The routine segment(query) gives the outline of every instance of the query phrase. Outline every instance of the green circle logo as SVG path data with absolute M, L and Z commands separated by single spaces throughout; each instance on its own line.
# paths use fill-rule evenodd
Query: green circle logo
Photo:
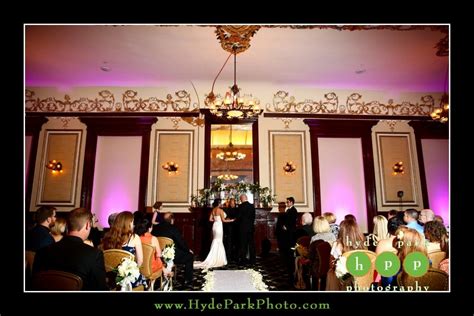
M 429 267 L 429 260 L 426 255 L 420 252 L 412 252 L 407 255 L 403 263 L 403 267 L 406 273 L 413 277 L 419 277 L 425 274 L 427 271 Z
M 362 252 L 353 252 L 347 259 L 346 267 L 347 267 L 348 272 L 354 276 L 363 276 L 367 274 L 370 269 L 371 265 L 371 263 L 370 259 L 366 253 Z
M 377 271 L 381 276 L 386 277 L 390 277 L 396 275 L 400 269 L 400 261 L 397 255 L 391 252 L 387 251 L 388 252 L 383 252 L 377 256 L 375 263 L 375 266 Z

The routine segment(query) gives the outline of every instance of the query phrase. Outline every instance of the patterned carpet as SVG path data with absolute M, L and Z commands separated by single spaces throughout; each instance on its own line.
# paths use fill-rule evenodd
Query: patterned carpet
M 269 291 L 297 291 L 291 284 L 287 268 L 286 268 L 285 264 L 278 254 L 274 253 L 270 253 L 265 257 L 257 257 L 256 263 L 252 265 L 250 264 L 238 264 L 235 262 L 230 261 L 226 266 L 214 269 L 216 270 L 231 270 L 254 269 L 262 274 L 263 280 L 268 287 Z M 204 281 L 204 274 L 201 269 L 195 269 L 193 276 L 193 286 L 184 286 L 184 265 L 178 265 L 177 270 L 178 268 L 176 280 L 174 284 L 174 291 L 201 291 Z

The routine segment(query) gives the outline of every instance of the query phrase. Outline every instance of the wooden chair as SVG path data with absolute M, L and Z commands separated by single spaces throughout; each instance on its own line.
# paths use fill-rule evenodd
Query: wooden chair
M 163 252 L 164 247 L 168 245 L 174 245 L 174 241 L 171 238 L 160 236 L 157 237 L 160 247 L 160 248 Z M 175 280 L 176 281 L 177 272 L 177 268 L 175 263 L 172 269 L 174 274 L 173 277 Z
M 111 290 L 116 289 L 115 278 L 115 273 L 112 271 L 121 263 L 123 258 L 129 257 L 133 260 L 135 260 L 135 256 L 131 253 L 127 251 L 119 249 L 108 249 L 103 251 L 104 259 L 104 263 L 106 272 L 107 282 Z M 144 291 L 144 285 L 139 286 L 132 289 L 134 291 Z
M 310 244 L 309 249 L 309 258 L 311 261 L 310 275 L 310 279 L 311 289 L 314 290 L 325 291 L 327 274 L 329 270 L 330 264 L 330 258 L 331 246 L 328 242 L 321 240 L 316 240 Z
M 150 280 L 150 285 L 148 291 L 154 291 L 154 284 L 159 277 L 160 281 L 160 289 L 162 282 L 162 273 L 163 269 L 153 273 L 152 267 L 153 261 L 154 256 L 155 258 L 155 248 L 150 244 L 142 243 L 143 253 L 143 263 L 140 269 L 141 274 Z
M 416 277 L 408 276 L 404 283 L 401 277 L 402 273 L 398 274 L 397 279 L 398 285 L 406 287 L 411 285 L 414 289 L 417 285 L 422 287 L 427 286 L 429 291 L 447 291 L 449 287 L 449 277 L 447 273 L 438 269 L 433 268 L 429 268 L 427 272 L 421 277 Z
M 26 267 L 30 274 L 31 276 L 32 274 L 32 270 L 35 256 L 35 252 L 33 251 L 27 250 L 26 249 L 25 254 Z
M 439 269 L 439 265 L 442 260 L 446 258 L 446 252 L 442 251 L 435 251 L 428 253 L 428 256 L 431 261 L 431 267 L 437 269 Z
M 355 284 L 354 285 L 356 290 L 368 290 L 373 282 L 374 281 L 374 277 L 375 265 L 376 256 L 375 252 L 367 250 L 354 250 L 346 252 L 342 254 L 347 258 L 352 254 L 357 252 L 361 252 L 367 254 L 370 260 L 371 264 L 371 265 L 368 272 L 363 276 L 354 276 L 354 280 Z M 356 287 L 357 284 L 359 288 Z
M 82 278 L 74 274 L 68 272 L 53 270 L 49 270 L 47 271 L 41 271 L 33 275 L 32 286 L 32 290 L 47 291 L 81 291 L 83 284 Z

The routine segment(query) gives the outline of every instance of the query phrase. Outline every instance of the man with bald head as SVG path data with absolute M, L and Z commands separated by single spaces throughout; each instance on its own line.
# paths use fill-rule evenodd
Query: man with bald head
M 435 219 L 435 215 L 432 209 L 424 209 L 420 211 L 419 222 L 424 225 L 425 224 L 430 221 L 432 221 Z
M 239 205 L 237 219 L 239 228 L 240 246 L 238 262 L 242 264 L 243 263 L 247 263 L 254 264 L 256 260 L 255 244 L 254 235 L 254 227 L 255 217 L 256 213 L 254 205 L 248 202 L 247 194 L 241 194 L 240 197 L 241 204 Z M 247 259 L 247 253 L 249 257 L 247 261 Z

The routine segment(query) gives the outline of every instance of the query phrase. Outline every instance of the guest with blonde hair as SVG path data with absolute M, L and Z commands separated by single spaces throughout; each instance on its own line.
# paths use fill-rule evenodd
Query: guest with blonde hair
M 60 241 L 63 237 L 65 235 L 66 229 L 66 219 L 61 217 L 59 218 L 57 218 L 53 226 L 51 227 L 50 231 L 52 236 L 55 241 L 56 242 Z
M 386 218 L 382 215 L 376 215 L 378 216 L 374 216 L 373 221 L 374 226 L 373 231 L 373 233 L 368 235 L 367 238 L 369 245 L 368 249 L 372 251 L 376 251 L 375 250 L 379 241 L 390 237 L 387 227 L 388 222 Z
M 326 212 L 321 215 L 324 216 L 328 222 L 330 227 L 330 230 L 334 235 L 336 239 L 338 238 L 339 234 L 340 227 L 339 226 L 336 222 L 337 218 L 334 213 L 330 212 Z
M 316 216 L 313 222 L 313 230 L 314 230 L 316 234 L 312 237 L 310 243 L 311 243 L 317 240 L 322 240 L 328 242 L 331 246 L 336 240 L 336 239 L 334 235 L 331 231 L 330 225 L 324 216 Z

